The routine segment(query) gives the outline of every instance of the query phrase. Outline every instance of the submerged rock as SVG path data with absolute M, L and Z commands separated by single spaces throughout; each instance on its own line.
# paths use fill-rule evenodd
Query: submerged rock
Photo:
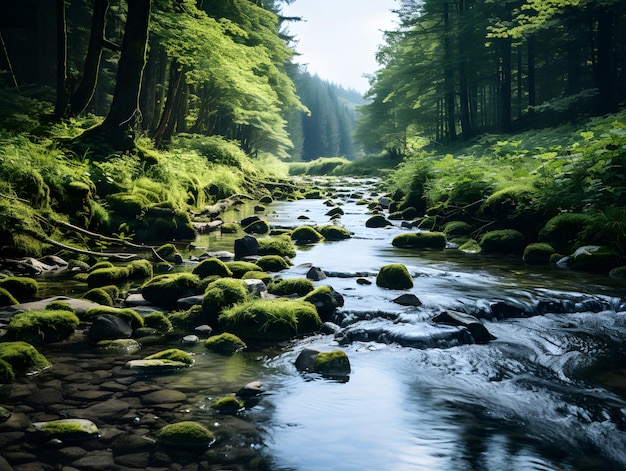
M 36 422 L 32 424 L 34 431 L 48 438 L 57 438 L 61 440 L 86 440 L 98 436 L 100 432 L 96 424 L 89 420 L 85 419 L 62 419 L 46 422 Z
M 476 317 L 463 313 L 455 311 L 444 311 L 433 318 L 433 322 L 442 324 L 465 327 L 470 333 L 476 343 L 484 343 L 496 339 Z

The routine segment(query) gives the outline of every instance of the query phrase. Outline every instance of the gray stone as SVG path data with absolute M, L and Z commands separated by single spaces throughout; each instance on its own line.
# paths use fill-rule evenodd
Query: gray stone
M 239 260 L 247 256 L 251 256 L 258 255 L 258 250 L 259 246 L 256 238 L 250 235 L 246 235 L 241 238 L 234 241 L 234 245 L 235 259 Z
M 311 267 L 308 271 L 305 277 L 313 281 L 319 281 L 323 280 L 327 278 L 327 276 L 323 270 L 321 268 L 317 267 Z
M 133 330 L 129 323 L 118 316 L 111 314 L 102 314 L 96 316 L 93 320 L 91 325 L 87 333 L 87 335 L 92 342 L 97 342 L 101 340 L 109 340 L 130 338 L 132 336 Z
M 97 451 L 92 451 L 83 457 L 71 463 L 71 466 L 82 471 L 96 471 L 116 469 L 112 451 L 108 450 L 95 450 Z
M 420 306 L 423 304 L 422 303 L 415 294 L 404 294 L 394 299 L 393 302 L 405 306 Z
M 433 318 L 433 322 L 449 325 L 465 327 L 470 333 L 476 343 L 484 343 L 496 339 L 477 318 L 465 313 L 450 310 L 448 311 L 444 311 Z
M 254 381 L 247 384 L 238 390 L 236 394 L 237 396 L 245 399 L 246 398 L 254 397 L 258 396 L 264 392 L 263 384 L 259 381 Z
M 300 353 L 297 358 L 295 362 L 296 369 L 300 371 L 309 372 L 314 371 L 315 360 L 316 356 L 321 352 L 314 349 L 308 348 L 304 348 Z
M 131 369 L 141 370 L 147 373 L 154 373 L 174 371 L 188 366 L 184 363 L 175 361 L 170 361 L 155 359 L 151 360 L 130 360 L 125 365 L 126 368 Z
M 256 297 L 264 298 L 268 295 L 267 287 L 262 280 L 254 279 L 247 279 L 243 280 L 246 285 L 247 289 L 249 293 Z

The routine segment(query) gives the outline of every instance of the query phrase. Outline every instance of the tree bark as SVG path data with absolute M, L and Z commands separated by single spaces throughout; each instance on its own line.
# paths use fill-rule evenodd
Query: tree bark
M 454 80 L 452 64 L 451 42 L 450 37 L 449 2 L 444 4 L 444 75 L 445 97 L 445 110 L 448 136 L 450 140 L 454 140 L 456 137 L 455 112 L 455 103 Z
M 617 111 L 618 107 L 617 74 L 617 69 L 615 65 L 614 54 L 615 12 L 614 8 L 608 6 L 598 12 L 598 36 L 597 59 L 597 68 L 596 83 L 600 94 L 601 110 L 602 113 L 611 113 Z

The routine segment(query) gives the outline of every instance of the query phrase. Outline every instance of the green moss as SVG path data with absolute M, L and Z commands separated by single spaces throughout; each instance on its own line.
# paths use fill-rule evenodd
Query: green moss
M 377 275 L 376 284 L 381 287 L 391 289 L 409 289 L 413 287 L 413 280 L 405 265 L 401 264 L 392 264 L 381 267 Z
M 93 288 L 85 293 L 83 296 L 84 299 L 106 306 L 113 306 L 113 300 L 108 292 L 101 288 Z
M 217 316 L 223 309 L 245 301 L 248 297 L 248 292 L 246 284 L 242 280 L 231 278 L 221 278 L 209 284 L 203 298 L 202 307 L 208 317 L 210 323 L 214 325 L 217 320 Z
M 317 230 L 312 227 L 308 226 L 302 226 L 295 228 L 291 235 L 291 239 L 297 244 L 303 244 L 316 243 L 322 241 L 324 238 Z
M 343 227 L 338 226 L 334 225 L 325 225 L 327 226 L 322 226 L 317 229 L 324 239 L 330 241 L 336 241 L 348 239 L 352 237 L 351 233 Z
M 0 279 L 0 288 L 3 288 L 18 300 L 23 301 L 27 299 L 35 297 L 38 289 L 37 281 L 28 277 L 11 276 Z
M 542 224 L 543 220 L 542 216 L 534 203 L 537 198 L 537 193 L 535 189 L 528 185 L 523 184 L 508 187 L 495 192 L 486 199 L 481 209 L 482 216 L 499 222 L 509 228 L 513 228 L 529 234 L 536 234 Z
M 304 296 L 314 290 L 315 287 L 312 281 L 306 278 L 287 278 L 285 279 L 281 279 L 275 280 L 268 285 L 268 289 L 269 293 L 280 296 L 286 296 L 296 294 L 299 296 Z
M 393 247 L 416 249 L 430 249 L 443 250 L 446 246 L 446 235 L 442 232 L 419 232 L 415 233 L 410 233 L 400 234 L 394 237 L 392 243 Z
M 251 272 L 247 272 L 243 275 L 241 279 L 243 280 L 250 279 L 257 279 L 262 281 L 267 285 L 273 280 L 273 276 L 270 274 L 265 272 L 257 271 L 249 271 Z
M 96 270 L 100 269 L 109 268 L 113 268 L 114 266 L 112 262 L 108 261 L 100 261 L 91 266 L 88 271 L 90 273 Z
M 221 277 L 229 277 L 233 274 L 231 270 L 227 267 L 225 263 L 220 260 L 216 258 L 209 258 L 204 260 L 193 269 L 192 273 L 197 275 L 201 278 L 205 278 L 212 275 L 217 275 Z
M 211 404 L 211 408 L 218 411 L 221 414 L 229 415 L 233 415 L 239 412 L 244 408 L 244 404 L 238 399 L 234 396 L 227 396 L 214 400 Z
M 62 419 L 43 423 L 38 423 L 34 424 L 37 431 L 48 438 L 56 438 L 68 440 L 87 439 L 98 435 L 99 431 L 93 422 L 85 420 L 69 419 Z
M 315 356 L 314 365 L 314 371 L 324 375 L 335 376 L 341 376 L 348 375 L 352 369 L 347 355 L 343 350 L 333 350 L 335 351 L 321 352 Z
M 3 360 L 10 365 L 16 376 L 21 376 L 39 371 L 43 369 L 51 366 L 47 359 L 34 347 L 28 343 L 21 341 L 13 342 L 0 342 L 0 360 Z
M 525 242 L 523 234 L 518 231 L 511 229 L 502 229 L 485 233 L 480 240 L 480 245 L 484 253 L 497 253 L 504 254 L 521 255 L 525 247 Z
M 129 275 L 129 270 L 125 267 L 114 267 L 110 268 L 100 268 L 93 271 L 87 276 L 87 284 L 89 288 L 94 288 L 119 283 L 127 279 Z
M 81 320 L 89 321 L 98 315 L 108 314 L 117 316 L 125 320 L 134 329 L 136 329 L 144 326 L 144 318 L 134 310 L 129 308 L 118 308 L 103 306 L 92 308 L 87 310 Z
M 235 335 L 227 332 L 221 334 L 209 337 L 205 342 L 205 347 L 214 352 L 224 355 L 231 355 L 248 347 L 245 342 Z
M 270 231 L 270 226 L 268 222 L 264 220 L 260 220 L 251 223 L 243 229 L 245 233 L 252 234 L 268 234 Z
M 230 262 L 225 262 L 226 266 L 230 269 L 234 278 L 240 278 L 246 273 L 250 271 L 263 271 L 261 267 L 260 267 L 254 263 L 242 261 L 228 261 Z
M 235 223 L 223 223 L 220 227 L 220 231 L 225 234 L 235 234 L 239 232 L 240 228 L 239 224 Z
M 177 248 L 173 244 L 169 243 L 161 246 L 155 249 L 156 253 L 160 259 L 164 260 L 171 263 L 174 261 L 174 257 L 178 254 Z
M 0 307 L 14 305 L 18 304 L 18 301 L 5 289 L 1 287 L 0 288 Z
M 584 243 L 584 234 L 587 229 L 592 226 L 594 221 L 592 216 L 580 213 L 562 213 L 548 220 L 544 226 L 539 232 L 539 240 L 543 242 L 547 242 L 559 252 L 564 253 L 571 253 L 580 244 Z
M 143 319 L 145 327 L 153 328 L 160 332 L 168 332 L 172 330 L 173 326 L 171 321 L 165 314 L 161 312 L 156 311 L 146 315 Z
M 523 259 L 525 263 L 530 264 L 537 264 L 539 265 L 544 264 L 546 265 L 550 263 L 550 258 L 555 252 L 554 248 L 550 245 L 546 243 L 534 243 L 528 245 L 524 250 Z
M 132 279 L 136 279 L 151 278 L 153 275 L 153 269 L 152 265 L 149 260 L 141 259 L 139 260 L 135 260 L 129 263 L 126 267 L 129 273 L 128 277 Z
M 338 307 L 342 307 L 344 303 L 344 298 L 330 286 L 324 285 L 326 286 L 319 286 L 303 297 L 303 301 L 309 302 L 315 306 L 318 313 L 323 320 L 327 319 Z
M 156 434 L 157 439 L 159 443 L 175 447 L 209 447 L 214 441 L 214 434 L 197 422 L 191 421 L 185 421 L 167 425 L 161 428 Z
M 116 339 L 112 340 L 102 340 L 97 342 L 96 345 L 97 350 L 102 353 L 113 353 L 132 354 L 140 350 L 141 346 L 136 340 L 132 339 Z
M 74 313 L 63 310 L 43 310 L 39 311 L 28 311 L 15 314 L 8 325 L 6 335 L 10 340 L 25 341 L 31 343 L 39 342 L 46 343 L 59 341 L 67 339 L 75 330 L 78 326 L 80 322 L 78 318 Z
M 255 263 L 262 268 L 262 270 L 270 272 L 277 272 L 289 268 L 292 264 L 289 260 L 277 255 L 266 255 L 259 258 Z
M 366 221 L 366 227 L 371 228 L 382 228 L 391 225 L 391 223 L 382 215 L 380 214 L 376 214 L 372 216 Z
M 192 365 L 194 361 L 192 355 L 180 349 L 172 348 L 155 353 L 144 358 L 146 360 L 166 360 L 178 362 L 188 365 Z
M 74 313 L 74 309 L 71 305 L 70 303 L 64 301 L 56 300 L 58 301 L 53 301 L 47 304 L 45 309 L 48 310 L 62 310 Z
M 198 294 L 198 288 L 200 284 L 200 277 L 191 273 L 170 273 L 159 275 L 153 278 L 143 285 L 141 292 L 145 299 L 157 305 L 166 307 L 174 305 L 178 299 L 187 296 Z
M 471 253 L 480 253 L 482 250 L 479 243 L 475 240 L 471 239 L 459 246 L 459 250 L 464 252 Z
M 143 213 L 147 208 L 150 202 L 143 195 L 126 193 L 117 193 L 107 196 L 106 200 L 111 211 L 115 212 L 119 217 L 125 220 L 131 220 L 135 219 Z
M 258 241 L 258 252 L 260 256 L 269 255 L 279 255 L 279 256 L 292 258 L 296 256 L 296 251 L 293 243 L 288 235 L 283 234 L 278 236 L 273 237 L 259 238 Z
M 220 326 L 226 331 L 233 333 L 247 342 L 252 341 L 284 341 L 296 336 L 315 332 L 321 324 L 320 318 L 312 304 L 300 300 L 278 299 L 276 300 L 256 300 L 237 305 L 224 311 L 219 318 Z
M 0 384 L 7 384 L 12 382 L 15 378 L 15 373 L 11 365 L 6 361 L 0 358 Z M 0 422 L 5 421 L 0 419 Z
M 185 311 L 173 311 L 167 316 L 171 323 L 174 329 L 185 331 L 190 330 L 200 325 L 207 323 L 207 316 L 201 305 L 196 305 Z
M 468 236 L 472 231 L 472 227 L 469 223 L 462 221 L 451 221 L 446 224 L 443 231 L 447 239 Z

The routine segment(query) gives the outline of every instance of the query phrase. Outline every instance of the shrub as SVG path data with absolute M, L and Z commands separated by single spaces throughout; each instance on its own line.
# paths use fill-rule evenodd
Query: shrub
M 89 288 L 101 287 L 107 285 L 119 283 L 127 279 L 129 275 L 129 270 L 125 267 L 113 267 L 111 268 L 100 268 L 93 271 L 87 276 L 87 284 Z
M 6 334 L 10 339 L 32 343 L 47 343 L 59 341 L 67 339 L 75 330 L 78 326 L 80 322 L 78 318 L 74 313 L 63 310 L 43 310 L 39 311 L 28 311 L 15 314 L 8 325 Z
M 244 341 L 235 335 L 226 332 L 221 334 L 209 337 L 205 342 L 205 347 L 214 352 L 224 355 L 231 355 L 247 347 Z
M 296 294 L 299 296 L 304 296 L 314 290 L 315 287 L 312 281 L 306 278 L 289 278 L 287 279 L 281 279 L 275 280 L 268 285 L 268 289 L 269 293 L 280 296 L 286 296 Z
M 5 289 L 1 287 L 0 288 L 0 307 L 19 304 L 18 303 L 18 301 Z
M 223 329 L 236 335 L 246 341 L 284 341 L 298 335 L 308 334 L 317 330 L 321 324 L 320 318 L 312 304 L 300 300 L 279 299 L 275 300 L 256 300 L 237 305 L 224 311 L 218 319 Z
M 419 232 L 415 233 L 410 233 L 397 235 L 392 242 L 393 247 L 417 249 L 436 249 L 443 250 L 446 245 L 446 238 L 444 233 L 440 232 Z
M 256 262 L 257 265 L 261 267 L 262 270 L 270 272 L 277 272 L 288 268 L 292 265 L 289 260 L 277 255 L 266 255 L 259 258 Z
M 144 326 L 144 318 L 134 310 L 129 308 L 118 308 L 103 306 L 88 309 L 82 317 L 81 315 L 81 320 L 88 321 L 99 315 L 108 314 L 117 316 L 125 320 L 134 330 Z
M 189 273 L 170 273 L 157 276 L 148 281 L 141 289 L 141 293 L 145 299 L 157 305 L 166 307 L 174 305 L 178 299 L 187 296 L 198 294 L 198 289 L 200 282 L 199 276 Z
M 525 263 L 532 264 L 549 264 L 551 256 L 555 253 L 554 249 L 550 244 L 544 243 L 534 243 L 528 245 L 524 250 L 523 259 Z
M 233 274 L 231 270 L 226 266 L 224 262 L 216 258 L 209 258 L 204 260 L 193 269 L 192 273 L 199 276 L 201 278 L 205 278 L 212 275 L 216 275 L 222 277 L 229 277 Z
M 13 342 L 0 342 L 0 360 L 9 364 L 11 369 L 16 376 L 21 376 L 37 372 L 51 366 L 48 360 L 34 347 L 28 343 L 21 341 Z
M 336 241 L 348 239 L 352 237 L 351 233 L 346 229 L 342 227 L 334 225 L 325 225 L 327 226 L 322 226 L 317 229 L 324 239 L 330 241 Z
M 38 287 L 37 281 L 28 277 L 12 276 L 0 279 L 0 288 L 3 288 L 18 300 L 22 301 L 26 299 L 34 297 L 37 293 Z
M 296 251 L 293 243 L 288 235 L 280 235 L 275 237 L 259 238 L 258 241 L 258 254 L 262 256 L 267 255 L 278 255 L 284 257 L 288 257 L 292 258 L 296 256 Z
M 255 263 L 242 261 L 232 261 L 228 262 L 225 262 L 226 266 L 230 269 L 234 278 L 240 278 L 246 273 L 250 271 L 258 271 L 262 272 L 263 270 L 257 265 Z
M 172 348 L 155 353 L 144 358 L 146 360 L 165 360 L 179 362 L 189 366 L 193 364 L 194 361 L 192 355 L 180 349 Z
M 392 289 L 409 289 L 413 287 L 413 280 L 405 265 L 401 264 L 392 264 L 381 267 L 377 275 L 376 284 L 381 287 Z
M 518 231 L 511 229 L 504 229 L 485 233 L 480 240 L 480 245 L 484 253 L 495 253 L 521 255 L 523 252 L 525 245 L 524 235 Z
M 323 240 L 323 236 L 316 230 L 312 227 L 308 226 L 300 226 L 293 231 L 291 235 L 291 239 L 297 244 L 306 244 L 319 242 Z

